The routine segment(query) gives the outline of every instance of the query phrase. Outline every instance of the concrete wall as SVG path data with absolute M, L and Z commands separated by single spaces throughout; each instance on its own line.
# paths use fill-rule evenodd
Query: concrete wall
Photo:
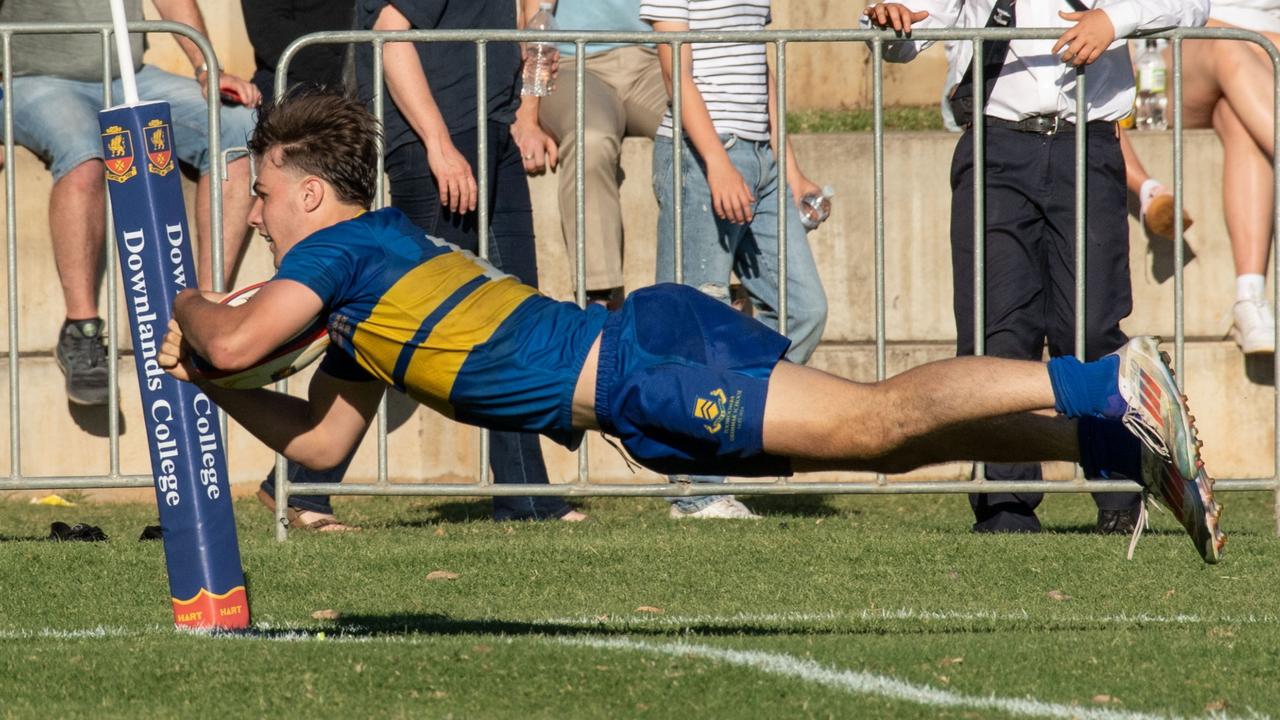
M 868 107 L 871 99 L 870 53 L 862 44 L 799 43 L 788 47 L 788 102 L 792 109 Z M 226 70 L 246 78 L 250 77 L 254 67 L 252 49 L 247 40 L 240 3 L 233 0 L 196 0 L 204 15 L 212 43 Z M 940 47 L 933 47 L 910 65 L 886 64 L 885 95 L 887 104 L 926 105 L 936 103 L 940 95 L 946 63 Z M 835 29 L 855 27 L 859 13 L 868 3 L 862 0 L 774 0 L 774 28 L 785 29 Z M 190 64 L 171 38 L 158 36 L 152 38 L 148 61 L 175 72 L 190 74 Z M 159 17 L 148 3 L 148 17 Z
M 1221 153 L 1213 133 L 1195 130 L 1186 136 L 1186 202 L 1197 223 L 1188 235 L 1186 330 L 1188 338 L 1186 384 L 1202 426 L 1206 459 L 1215 474 L 1225 477 L 1260 476 L 1272 473 L 1273 399 L 1269 363 L 1246 363 L 1232 343 L 1221 340 L 1228 328 L 1233 271 L 1221 210 Z M 885 277 L 889 372 L 893 373 L 954 352 L 947 226 L 951 199 L 947 177 L 954 136 L 941 133 L 905 133 L 886 137 Z M 46 218 L 49 177 L 37 159 L 21 150 L 16 161 L 18 252 L 19 375 L 23 475 L 56 475 L 106 472 L 106 411 L 68 406 L 51 352 L 63 309 L 52 262 Z M 838 191 L 830 220 L 810 236 L 830 300 L 830 322 L 813 364 L 860 381 L 874 379 L 871 140 L 867 134 L 794 137 L 801 164 L 816 182 L 834 184 Z M 391 476 L 402 481 L 454 478 L 475 472 L 476 432 L 395 399 L 390 446 Z M 650 188 L 650 143 L 630 140 L 624 146 L 623 206 L 628 236 L 626 268 L 628 288 L 652 282 L 656 207 Z M 1173 335 L 1172 244 L 1145 239 L 1135 221 L 1131 225 L 1135 313 L 1124 325 L 1129 332 Z M 570 297 L 568 266 L 559 227 L 554 175 L 532 180 L 542 286 L 550 296 Z M 122 470 L 128 474 L 149 472 L 131 356 L 121 360 Z M 228 442 L 233 482 L 256 482 L 271 464 L 271 454 L 244 432 L 234 427 Z M 591 466 L 598 479 L 623 482 L 653 477 L 630 472 L 611 447 L 591 437 Z M 1169 179 L 1169 134 L 1135 135 L 1139 152 L 1156 175 Z M 271 276 L 266 246 L 254 241 L 241 273 L 240 285 Z M 546 442 L 548 464 L 554 480 L 576 477 L 575 457 Z M 353 478 L 371 478 L 375 468 L 373 443 L 366 444 L 352 472 Z M 924 475 L 960 477 L 964 467 L 935 468 Z M 9 471 L 8 445 L 0 441 L 0 474 Z M 0 409 L 9 408 L 8 382 L 0 382 Z M 8 414 L 0 410 L 0 438 L 8 434 Z M 0 352 L 0 376 L 7 377 L 10 359 Z M 0 351 L 8 347 L 7 326 L 0 323 Z M 187 183 L 188 207 L 194 207 L 193 184 Z M 122 323 L 114 331 L 127 343 L 127 327 Z M 0 304 L 8 282 L 0 277 Z

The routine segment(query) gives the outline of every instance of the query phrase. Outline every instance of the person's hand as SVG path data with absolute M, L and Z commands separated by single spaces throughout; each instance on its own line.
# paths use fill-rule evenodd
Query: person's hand
M 470 166 L 466 159 L 449 140 L 445 139 L 436 149 L 427 151 L 428 165 L 436 182 L 441 204 L 454 213 L 467 213 L 475 210 L 477 197 L 477 185 Z
M 754 195 L 737 169 L 727 160 L 707 164 L 707 179 L 712 198 L 714 211 L 717 217 L 739 224 L 749 223 L 753 216 Z
M 1081 12 L 1059 12 L 1060 18 L 1077 23 L 1059 37 L 1052 50 L 1055 55 L 1065 48 L 1061 56 L 1062 61 L 1078 66 L 1088 65 L 1102 55 L 1115 39 L 1115 28 L 1104 9 L 1096 8 Z
M 902 34 L 910 34 L 913 23 L 921 22 L 929 16 L 928 11 L 920 11 L 914 12 L 902 4 L 896 3 L 879 3 L 866 7 L 863 13 L 875 26 L 882 28 L 891 28 Z
M 246 107 L 254 108 L 259 106 L 262 101 L 261 93 L 255 85 L 232 74 L 224 72 L 219 74 L 219 93 L 231 95 L 236 98 L 238 102 Z M 208 72 L 198 73 L 197 79 L 201 85 L 204 96 L 208 97 Z
M 558 143 L 541 126 L 536 119 L 524 120 L 518 114 L 516 122 L 511 125 L 510 132 L 520 151 L 524 168 L 528 175 L 538 175 L 555 168 L 558 162 Z
M 160 367 L 173 377 L 184 382 L 191 382 L 196 373 L 191 365 L 189 348 L 185 342 L 181 329 L 175 319 L 171 319 L 168 328 L 157 357 L 157 361 Z
M 795 204 L 799 208 L 804 197 L 811 193 L 820 195 L 822 192 L 822 188 L 813 182 L 802 173 L 793 170 L 788 176 L 787 181 L 788 188 Z

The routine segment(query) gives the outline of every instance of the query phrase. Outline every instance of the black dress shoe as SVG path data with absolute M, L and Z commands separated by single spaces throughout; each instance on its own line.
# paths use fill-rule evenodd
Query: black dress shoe
M 1139 508 L 1110 510 L 1099 509 L 1095 532 L 1108 535 L 1117 534 L 1127 535 L 1133 533 L 1139 518 Z

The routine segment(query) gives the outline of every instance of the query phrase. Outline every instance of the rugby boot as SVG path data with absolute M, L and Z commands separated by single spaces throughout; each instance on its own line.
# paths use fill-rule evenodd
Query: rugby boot
M 1126 407 L 1121 421 L 1155 457 L 1144 457 L 1142 482 L 1148 491 L 1170 510 L 1187 531 L 1206 563 L 1217 563 L 1226 540 L 1219 527 L 1220 506 L 1214 499 L 1212 479 L 1205 470 L 1193 417 L 1169 367 L 1168 356 L 1158 350 L 1158 337 L 1142 336 L 1133 338 L 1119 352 L 1118 387 Z

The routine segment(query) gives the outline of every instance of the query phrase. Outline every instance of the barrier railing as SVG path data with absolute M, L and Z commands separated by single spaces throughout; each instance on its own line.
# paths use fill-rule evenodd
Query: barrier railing
M 629 32 L 540 32 L 509 30 L 462 31 L 352 31 L 320 33 L 298 39 L 285 50 L 279 66 L 277 92 L 282 90 L 289 62 L 303 47 L 323 43 L 371 43 L 374 49 L 374 113 L 383 117 L 383 46 L 388 42 L 470 42 L 477 48 L 477 116 L 485 117 L 487 43 L 541 40 L 573 43 L 580 58 L 589 42 L 668 44 L 673 48 L 673 83 L 681 84 L 681 47 L 692 42 L 751 42 L 772 44 L 778 107 L 778 145 L 785 148 L 787 47 L 791 43 L 867 43 L 871 45 L 873 118 L 873 208 L 875 348 L 876 379 L 886 377 L 884 241 L 884 167 L 883 44 L 898 41 L 890 32 L 855 30 L 645 33 Z M 487 446 L 482 440 L 478 483 L 392 483 L 388 481 L 386 399 L 378 413 L 378 465 L 376 483 L 288 483 L 285 472 L 277 472 L 277 508 L 282 516 L 288 497 L 297 494 L 362 495 L 443 495 L 692 496 L 724 493 L 725 486 L 680 483 L 604 484 L 589 482 L 585 450 L 580 453 L 578 481 L 553 485 L 498 485 L 488 482 Z M 1134 483 L 1113 481 L 987 482 L 979 470 L 974 481 L 886 481 L 882 475 L 872 482 L 794 482 L 789 480 L 733 482 L 727 488 L 736 494 L 880 494 L 1021 492 L 1118 492 L 1135 490 Z M 1262 35 L 1248 31 L 1218 28 L 1180 28 L 1143 36 L 1169 39 L 1173 49 L 1173 147 L 1176 236 L 1174 240 L 1174 365 L 1182 371 L 1185 361 L 1183 249 L 1182 240 L 1183 173 L 1182 42 L 1197 39 L 1241 40 L 1262 46 L 1274 68 L 1280 67 L 1280 52 Z M 16 363 L 10 363 L 11 472 L 0 489 L 134 487 L 150 484 L 146 476 L 119 475 L 116 399 L 112 398 L 111 472 L 106 476 L 25 478 L 20 474 Z M 584 143 L 584 97 L 585 63 L 575 63 L 576 192 L 575 283 L 578 304 L 585 304 Z M 977 59 L 984 42 L 1003 38 L 1056 39 L 1061 29 L 983 29 L 916 30 L 913 40 L 965 40 L 973 43 Z M 8 211 L 10 358 L 17 358 L 16 269 L 13 172 L 6 175 L 6 200 Z M 99 24 L 0 25 L 6 72 L 11 35 L 24 32 L 101 32 L 106 60 L 110 28 Z M 1076 353 L 1083 353 L 1084 225 L 1077 222 Z M 979 353 L 984 339 L 983 304 L 985 265 L 981 242 L 975 242 L 975 335 Z M 1087 151 L 1083 133 L 1076 133 L 1076 214 L 1084 218 Z M 130 30 L 178 32 L 194 40 L 216 68 L 209 42 L 185 26 L 172 23 L 130 23 Z M 1280 498 L 1280 483 L 1274 470 L 1271 477 L 1219 480 L 1218 490 L 1272 490 Z M 985 236 L 984 175 L 978 172 L 974 190 L 975 237 Z M 779 293 L 785 304 L 786 212 L 779 212 Z M 482 255 L 487 254 L 489 201 L 482 191 L 477 203 Z M 674 190 L 677 277 L 682 250 L 680 182 Z M 216 105 L 210 100 L 211 152 L 220 158 Z M 6 165 L 12 167 L 12 113 L 5 105 Z M 222 267 L 220 221 L 213 224 L 215 270 Z M 479 157 L 485 157 L 489 140 L 487 122 L 478 122 Z M 779 203 L 788 202 L 785 162 L 779 164 Z M 975 125 L 975 166 L 982 167 L 982 124 Z M 676 91 L 672 105 L 676 136 L 681 135 L 680 93 Z M 673 143 L 675 177 L 681 177 L 681 143 Z M 476 169 L 479 188 L 487 187 L 488 168 L 481 162 Z M 1084 106 L 1086 81 L 1082 76 L 1076 87 L 1077 106 Z M 220 212 L 219 183 L 210 183 L 214 212 Z M 108 242 L 108 278 L 114 288 L 116 274 Z M 109 295 L 109 321 L 114 329 L 117 315 L 114 297 Z M 982 87 L 982 63 L 974 63 L 974 85 Z M 375 201 L 381 206 L 385 191 L 380 171 Z M 1280 118 L 1280 76 L 1277 72 L 1275 117 Z M 1276 224 L 1280 227 L 1280 185 L 1276 183 Z M 1275 467 L 1280 469 L 1280 438 L 1274 442 Z M 1280 421 L 1280 393 L 1275 394 L 1274 415 Z M 781 330 L 785 331 L 786 305 L 779 308 Z M 3 82 L 7 97 L 11 91 L 8 71 Z M 1280 142 L 1279 122 L 1273 131 Z M 118 351 L 112 338 L 112 357 Z
M 6 101 L 13 97 L 12 40 L 14 35 L 95 34 L 101 37 L 103 76 L 103 107 L 111 107 L 118 99 L 112 97 L 111 61 L 114 53 L 112 24 L 108 22 L 86 23 L 0 23 L 0 50 L 3 62 L 3 108 L 6 224 L 5 228 L 8 338 L 9 439 L 10 463 L 8 480 L 0 480 L 0 490 L 114 488 L 152 486 L 152 475 L 125 475 L 120 472 L 118 362 L 108 363 L 109 398 L 107 407 L 108 423 L 109 471 L 104 475 L 66 476 L 26 476 L 22 474 L 20 407 L 19 297 L 15 168 L 12 103 Z M 119 276 L 111 213 L 104 190 L 105 238 L 106 316 L 108 358 L 119 358 L 120 315 L 116 290 Z M 209 40 L 189 25 L 167 21 L 134 21 L 126 24 L 130 33 L 163 32 L 185 37 L 198 47 L 208 68 L 208 86 L 217 89 L 221 70 Z M 209 182 L 211 225 L 208 239 L 212 246 L 215 286 L 222 287 L 222 188 L 220 182 Z M 210 92 L 208 100 L 209 153 L 212 165 L 210 172 L 220 173 L 219 160 L 222 156 L 218 92 Z

